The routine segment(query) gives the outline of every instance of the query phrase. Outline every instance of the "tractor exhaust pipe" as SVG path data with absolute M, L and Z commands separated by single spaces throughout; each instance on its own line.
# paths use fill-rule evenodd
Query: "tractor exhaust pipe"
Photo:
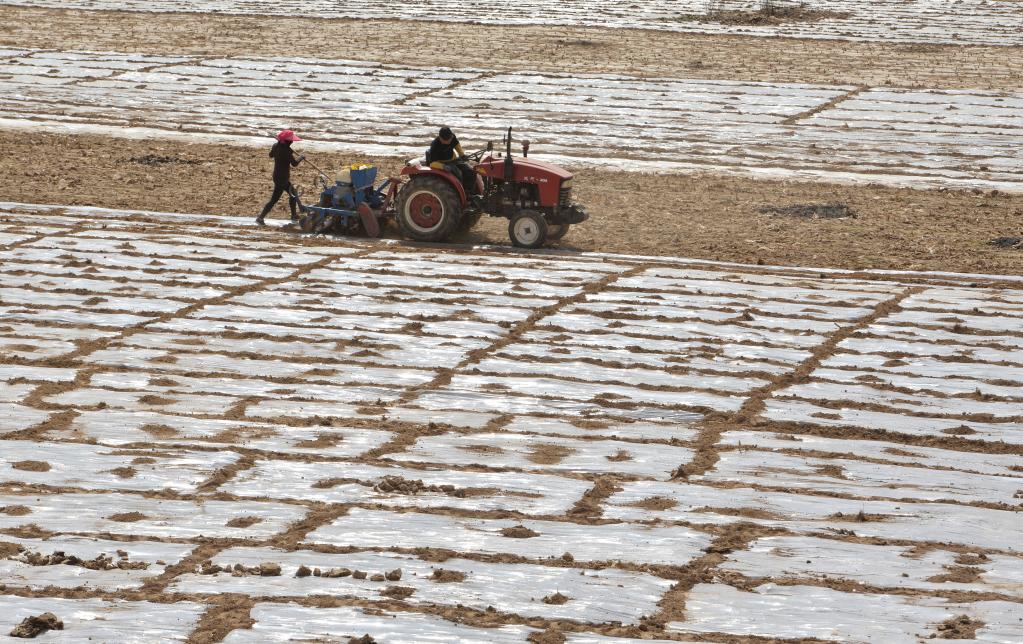
M 512 128 L 508 127 L 505 143 L 506 143 L 506 152 L 504 164 L 504 178 L 509 186 L 514 177 L 514 166 L 512 158 Z

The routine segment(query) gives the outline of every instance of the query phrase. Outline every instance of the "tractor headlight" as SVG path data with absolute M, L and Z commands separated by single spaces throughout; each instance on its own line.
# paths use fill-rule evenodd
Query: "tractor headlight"
M 564 190 L 571 189 L 572 187 L 572 179 L 566 179 L 568 180 L 564 180 L 561 184 L 561 189 Z

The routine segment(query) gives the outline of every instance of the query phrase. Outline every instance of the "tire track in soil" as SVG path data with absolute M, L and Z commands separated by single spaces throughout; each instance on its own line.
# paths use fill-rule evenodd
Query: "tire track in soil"
M 794 384 L 807 381 L 811 373 L 819 367 L 821 362 L 836 352 L 838 344 L 854 333 L 867 328 L 876 321 L 897 311 L 902 301 L 914 294 L 923 291 L 923 287 L 909 287 L 895 296 L 876 304 L 870 313 L 847 325 L 840 327 L 828 335 L 822 343 L 815 348 L 810 356 L 790 372 L 774 378 L 771 382 L 753 391 L 737 412 L 711 414 L 703 422 L 704 426 L 696 440 L 696 454 L 690 462 L 679 467 L 672 475 L 672 479 L 687 479 L 692 476 L 704 474 L 715 466 L 719 458 L 716 446 L 724 432 L 746 425 L 751 425 L 764 408 L 766 400 L 776 392 Z
M 782 125 L 794 125 L 803 120 L 822 112 L 833 108 L 845 101 L 851 99 L 865 91 L 869 91 L 870 87 L 866 85 L 861 85 L 844 94 L 835 97 L 819 105 L 800 113 L 786 118 L 778 123 Z
M 422 92 L 413 93 L 401 98 L 395 100 L 390 103 L 391 105 L 400 106 L 406 105 L 410 102 L 442 92 L 456 90 L 468 84 L 486 80 L 501 74 L 497 71 L 481 71 L 474 77 L 462 79 L 458 79 L 443 87 L 431 88 Z

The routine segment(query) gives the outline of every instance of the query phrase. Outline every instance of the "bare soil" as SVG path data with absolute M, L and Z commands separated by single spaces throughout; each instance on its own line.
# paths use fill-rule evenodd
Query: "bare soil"
M 571 250 L 686 257 L 737 262 L 846 268 L 870 268 L 1023 274 L 1023 250 L 989 243 L 999 237 L 1023 235 L 1023 195 L 976 191 L 920 190 L 879 186 L 764 180 L 707 175 L 659 175 L 578 169 L 574 197 L 589 207 L 591 220 L 571 229 L 560 248 Z M 264 150 L 247 147 L 184 144 L 165 141 L 110 140 L 102 137 L 0 132 L 0 145 L 7 153 L 0 162 L 0 200 L 254 217 L 271 191 L 270 169 Z M 484 218 L 476 228 L 456 242 L 509 244 L 506 219 Z M 343 162 L 371 162 L 381 166 L 382 174 L 397 172 L 401 159 L 310 153 L 308 159 L 321 168 L 337 167 Z M 777 212 L 803 212 L 814 204 L 824 209 L 842 205 L 857 216 L 836 218 L 791 216 Z M 150 153 L 182 161 L 154 167 L 133 161 Z M 292 178 L 311 194 L 312 171 L 299 167 Z M 280 204 L 270 217 L 286 217 L 286 204 Z M 400 236 L 391 224 L 383 231 L 386 238 Z
M 140 52 L 156 54 L 295 56 L 364 60 L 425 66 L 484 65 L 478 57 L 452 58 L 451 42 L 464 52 L 501 51 L 501 56 L 484 56 L 486 68 L 578 73 L 617 73 L 650 76 L 693 77 L 713 79 L 876 85 L 890 84 L 903 87 L 1018 89 L 1023 83 L 1023 50 L 1013 47 L 873 43 L 728 35 L 705 35 L 644 30 L 544 26 L 476 25 L 433 22 L 373 20 L 324 20 L 308 17 L 261 17 L 180 13 L 164 14 L 103 11 L 53 10 L 4 6 L 0 8 L 0 45 L 25 47 L 74 49 Z

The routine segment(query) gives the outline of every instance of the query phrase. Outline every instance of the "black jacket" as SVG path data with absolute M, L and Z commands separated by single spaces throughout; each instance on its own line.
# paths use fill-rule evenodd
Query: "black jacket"
M 273 180 L 275 184 L 285 185 L 290 183 L 290 168 L 299 164 L 290 146 L 277 142 L 270 148 L 269 157 L 274 159 Z
M 457 136 L 453 136 L 451 142 L 447 144 L 443 143 L 439 137 L 436 137 L 431 144 L 428 154 L 428 162 L 433 163 L 445 163 L 453 161 L 462 154 L 460 144 Z

